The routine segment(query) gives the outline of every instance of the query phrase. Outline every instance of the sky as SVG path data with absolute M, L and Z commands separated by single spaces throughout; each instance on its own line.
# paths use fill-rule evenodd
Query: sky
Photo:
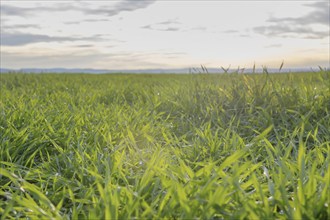
M 286 68 L 308 68 L 320 66 L 329 67 L 330 52 L 330 20 L 328 0 L 301 1 L 285 0 L 244 1 L 166 0 L 145 0 L 95 1 L 69 0 L 55 1 L 1 0 L 1 68 L 57 68 L 131 69 L 178 68 L 186 68 L 204 65 L 211 68 L 234 66 L 250 69 L 256 62 L 256 66 L 279 67 L 283 61 Z

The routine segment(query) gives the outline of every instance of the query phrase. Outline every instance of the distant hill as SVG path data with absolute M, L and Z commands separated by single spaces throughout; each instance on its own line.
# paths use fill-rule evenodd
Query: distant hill
M 203 71 L 201 68 L 188 68 L 166 69 L 145 69 L 123 70 L 118 70 L 96 69 L 66 68 L 28 68 L 16 69 L 0 68 L 0 73 L 8 73 L 12 72 L 25 73 L 77 73 L 96 74 L 119 73 L 135 73 L 142 74 L 140 73 L 153 74 L 163 74 L 176 73 L 180 74 L 191 73 L 201 73 L 206 72 L 206 70 Z M 312 68 L 283 68 L 280 72 L 305 72 L 312 71 Z M 212 73 L 224 73 L 223 69 L 217 68 L 208 68 L 207 67 L 207 72 Z M 278 73 L 280 70 L 273 68 L 267 69 L 269 73 Z M 249 73 L 253 72 L 253 68 L 248 68 L 244 70 L 245 73 Z M 263 70 L 260 67 L 254 71 L 260 74 Z M 234 68 L 227 71 L 230 73 L 235 72 L 238 70 Z M 319 70 L 318 68 L 314 68 L 315 72 Z
M 0 72 L 3 73 L 15 72 L 24 73 L 81 73 L 96 74 L 117 73 L 169 73 L 188 73 L 189 70 L 185 68 L 179 69 L 145 69 L 125 70 L 116 70 L 96 69 L 85 69 L 75 68 L 71 69 L 67 68 L 30 68 L 14 69 L 0 68 Z
M 11 69 L 1 68 L 0 69 L 0 73 L 5 73 L 12 72 L 12 70 Z

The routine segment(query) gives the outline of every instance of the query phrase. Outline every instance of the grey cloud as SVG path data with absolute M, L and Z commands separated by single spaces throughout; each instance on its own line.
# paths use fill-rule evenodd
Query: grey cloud
M 151 25 L 144 25 L 146 26 L 142 26 L 141 28 L 146 29 L 154 30 L 153 29 Z
M 169 20 L 157 23 L 157 24 L 162 25 L 169 25 L 180 24 L 180 22 L 179 22 L 175 19 L 171 19 L 173 20 Z
M 254 27 L 256 28 L 252 29 L 257 33 L 262 34 L 266 36 L 272 37 L 276 36 L 283 37 L 300 37 L 310 39 L 321 39 L 329 36 L 329 32 L 327 31 L 315 31 L 311 29 L 313 28 L 308 27 L 296 26 L 281 24 L 274 24 L 276 25 Z
M 242 33 L 239 31 L 234 29 L 231 29 L 223 31 L 220 33 L 229 34 L 230 34 L 234 36 L 238 36 L 242 38 L 249 38 L 252 37 L 248 34 L 247 33 L 248 31 L 247 30 L 243 33 Z
M 78 24 L 78 25 L 84 22 L 97 22 L 110 21 L 107 19 L 83 19 L 85 20 L 75 21 L 64 22 L 65 24 L 74 25 Z
M 80 11 L 86 14 L 91 15 L 97 15 L 101 14 L 109 16 L 113 16 L 125 11 L 134 11 L 140 9 L 145 8 L 154 3 L 157 0 L 121 0 L 123 1 L 118 1 L 112 6 L 103 5 L 103 6 L 95 9 L 85 6 L 74 4 L 65 3 L 61 3 L 54 5 L 50 7 L 42 6 L 37 6 L 32 8 L 30 7 L 19 7 L 7 5 L 1 5 L 0 11 L 2 15 L 11 16 L 19 16 L 24 17 L 37 15 L 38 13 L 48 11 L 52 12 L 67 11 L 71 10 Z
M 95 22 L 106 21 L 110 21 L 107 19 L 86 19 L 81 22 Z
M 54 54 L 44 55 L 25 54 L 17 53 L 12 53 L 3 51 L 1 54 L 1 63 L 5 63 L 8 66 L 32 67 L 47 68 L 51 66 L 56 67 L 60 66 L 61 67 L 70 67 L 74 68 L 77 67 L 84 67 L 97 66 L 93 64 L 104 58 L 104 54 L 100 53 L 96 51 L 86 51 L 86 53 L 76 52 L 78 53 L 62 54 L 58 55 Z
M 327 1 L 319 1 L 317 2 L 305 4 L 303 5 L 310 7 L 316 8 L 317 9 L 321 9 L 321 10 L 325 8 L 329 7 L 330 3 Z
M 4 25 L 3 28 L 5 30 L 20 29 L 33 28 L 38 29 L 42 28 L 38 25 L 34 24 L 19 24 L 15 25 Z
M 186 53 L 182 52 L 162 52 L 160 51 L 158 52 L 139 53 L 135 52 L 120 52 L 113 54 L 107 54 L 106 57 L 110 59 L 126 60 L 128 61 L 137 60 L 135 61 L 144 60 L 152 60 L 155 56 L 160 57 L 168 57 L 170 56 L 175 57 L 177 58 L 181 56 L 186 55 Z
M 298 25 L 314 24 L 318 24 L 329 25 L 330 20 L 329 3 L 330 2 L 322 1 L 321 2 L 317 2 L 309 4 L 305 4 L 305 6 L 314 8 L 315 10 L 304 16 L 296 18 L 289 17 L 283 18 L 271 18 L 267 21 L 272 22 L 289 22 Z
M 224 31 L 224 33 L 228 33 L 229 34 L 233 33 L 237 33 L 240 31 L 231 29 L 229 30 Z
M 330 21 L 330 19 L 329 4 L 326 2 L 319 2 L 312 5 L 305 5 L 308 6 L 317 6 L 315 10 L 304 16 L 296 18 L 289 17 L 283 18 L 272 18 L 268 19 L 268 22 L 286 22 L 290 23 L 294 25 L 301 25 L 316 24 L 329 25 Z
M 265 47 L 266 48 L 277 48 L 282 47 L 282 44 L 272 44 Z
M 25 33 L 9 33 L 3 32 L 5 33 L 1 33 L 1 45 L 8 46 L 18 46 L 41 42 L 54 42 L 73 41 L 84 40 L 84 38 L 63 37 L 50 36 L 46 35 L 42 35 Z
M 123 0 L 121 1 L 120 1 L 113 6 L 111 7 L 104 6 L 100 8 L 96 9 L 84 8 L 83 11 L 84 13 L 89 14 L 95 15 L 96 14 L 104 14 L 110 16 L 114 16 L 122 12 L 127 11 L 133 11 L 147 7 L 155 2 L 155 0 L 138 0 L 140 1 L 132 0 Z
M 145 25 L 147 26 L 142 26 L 141 28 L 150 30 L 163 31 L 178 31 L 181 29 L 177 27 L 157 27 L 157 28 L 151 25 Z
M 73 25 L 77 25 L 78 23 L 78 25 L 82 23 L 82 21 L 70 21 L 68 22 L 64 22 L 64 24 Z
M 22 9 L 24 8 L 12 6 L 6 5 L 1 5 L 0 10 L 0 11 L 2 15 L 11 16 L 25 16 L 29 14 L 29 11 L 27 10 Z
M 329 25 L 329 12 L 325 11 L 321 11 L 317 12 L 313 12 L 305 16 L 297 18 L 293 18 L 289 17 L 285 18 L 271 18 L 266 21 L 270 22 L 286 22 L 291 23 L 297 25 L 319 24 L 325 25 Z
M 198 27 L 194 27 L 189 30 L 196 31 L 205 31 L 208 29 L 205 27 L 200 26 Z
M 160 22 L 143 26 L 141 28 L 150 30 L 163 31 L 179 31 L 180 29 L 181 28 L 177 27 L 180 23 L 180 22 L 173 20 L 168 20 L 166 21 Z
M 52 7 L 38 6 L 31 8 L 30 6 L 29 8 L 12 6 L 8 5 L 1 5 L 0 11 L 2 15 L 11 16 L 16 16 L 25 17 L 32 16 L 36 15 L 41 12 L 49 11 L 53 12 L 58 11 L 79 10 L 81 10 L 82 9 L 71 4 L 66 4 L 60 3 L 62 4 L 57 4 Z
M 294 37 L 312 39 L 320 39 L 325 38 L 329 36 L 330 15 L 329 8 L 329 2 L 317 2 L 312 4 L 305 4 L 305 6 L 315 8 L 312 12 L 300 17 L 270 18 L 266 21 L 272 24 L 265 26 L 260 26 L 252 29 L 257 33 L 262 34 L 270 37 L 274 36 L 283 37 Z M 320 30 L 317 31 L 313 29 L 313 25 L 324 25 L 324 30 L 320 31 Z
M 15 68 L 32 67 L 47 68 L 54 67 L 77 68 L 89 68 L 97 66 L 109 66 L 113 69 L 119 69 L 123 67 L 128 68 L 134 67 L 135 69 L 144 68 L 157 68 L 160 66 L 166 67 L 167 63 L 154 61 L 154 56 L 160 56 L 166 59 L 172 59 L 185 54 L 186 53 L 178 52 L 160 51 L 146 53 L 126 51 L 121 51 L 110 53 L 103 53 L 99 51 L 88 48 L 84 50 L 82 47 L 81 51 L 69 51 L 64 54 L 51 53 L 43 55 L 38 55 L 31 53 L 12 52 L 2 51 L 1 54 L 1 63 L 5 63 L 7 67 L 17 67 Z
M 86 44 L 82 45 L 78 45 L 75 47 L 83 48 L 87 48 L 94 47 L 94 45 L 90 44 Z
M 181 29 L 174 27 L 169 27 L 165 29 L 162 29 L 162 31 L 178 31 Z

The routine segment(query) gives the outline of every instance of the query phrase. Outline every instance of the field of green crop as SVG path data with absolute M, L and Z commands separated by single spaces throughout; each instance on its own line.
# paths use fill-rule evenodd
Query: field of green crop
M 0 80 L 1 97 L 0 102 L 0 215 L 2 219 L 182 219 L 328 219 L 330 212 L 330 173 L 329 169 L 330 133 L 330 72 L 275 74 L 241 74 L 137 75 L 2 74 Z

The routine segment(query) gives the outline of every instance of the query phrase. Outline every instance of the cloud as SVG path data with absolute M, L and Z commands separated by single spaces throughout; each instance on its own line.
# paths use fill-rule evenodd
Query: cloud
M 151 53 L 129 52 L 103 53 L 99 51 L 88 48 L 85 51 L 82 47 L 82 50 L 74 51 L 66 51 L 64 52 L 52 51 L 52 53 L 37 53 L 35 54 L 27 52 L 10 52 L 2 51 L 0 59 L 2 64 L 7 68 L 32 68 L 36 67 L 41 68 L 60 67 L 69 68 L 87 68 L 96 67 L 101 68 L 120 69 L 124 67 L 125 69 L 154 68 L 159 68 L 159 66 L 166 67 L 167 62 L 163 62 L 157 59 L 159 57 L 167 57 L 159 53 Z
M 81 23 L 88 22 L 107 22 L 110 20 L 106 19 L 83 19 L 85 20 L 74 21 L 64 22 L 65 24 L 72 25 L 76 25 L 76 24 L 80 25 Z
M 206 31 L 207 29 L 208 28 L 201 26 L 197 26 L 199 27 L 194 27 L 189 30 L 193 31 Z
M 104 14 L 108 16 L 113 16 L 117 15 L 122 12 L 129 11 L 134 11 L 140 9 L 146 8 L 147 7 L 155 2 L 155 0 L 138 0 L 140 1 L 132 0 L 123 0 L 118 2 L 112 6 L 103 6 L 99 8 L 95 9 L 87 8 L 82 9 L 83 12 L 90 15 L 90 14 L 93 15 Z
M 3 32 L 5 33 L 1 33 L 1 45 L 6 46 L 18 46 L 41 42 L 55 42 L 74 41 L 85 40 L 88 38 L 84 38 L 64 37 L 60 37 L 44 35 L 37 34 L 23 33 L 9 33 Z
M 143 26 L 141 28 L 150 30 L 163 31 L 177 31 L 182 30 L 177 26 L 181 24 L 181 23 L 175 20 L 171 19 L 172 20 L 168 20 L 156 23 Z
M 330 14 L 329 9 L 329 2 L 317 2 L 310 4 L 305 4 L 305 6 L 315 8 L 312 12 L 300 17 L 291 17 L 277 18 L 271 17 L 266 21 L 271 24 L 267 26 L 260 26 L 253 28 L 254 32 L 270 37 L 291 37 L 313 39 L 321 39 L 329 37 Z M 315 25 L 319 25 L 323 27 L 322 30 L 315 30 Z
M 36 67 L 41 68 L 58 67 L 77 68 L 75 67 L 83 68 L 87 68 L 93 66 L 97 66 L 96 63 L 104 58 L 104 54 L 100 53 L 96 51 L 90 51 L 80 52 L 70 52 L 63 54 L 64 53 L 58 54 L 47 54 L 39 55 L 28 53 L 21 53 L 1 51 L 1 63 L 2 63 L 11 68 L 17 68 L 18 63 L 20 68 L 25 67 L 29 67 L 33 68 Z
M 275 25 L 263 26 L 255 27 L 253 30 L 257 33 L 270 37 L 276 37 L 274 36 L 287 38 L 290 37 L 299 37 L 309 39 L 321 39 L 325 38 L 329 36 L 329 31 L 316 31 L 311 28 L 312 27 L 295 26 L 284 24 L 273 24 Z
M 96 45 L 88 44 L 85 44 L 81 45 L 76 45 L 76 47 L 81 48 L 90 48 L 95 46 Z
M 308 7 L 312 7 L 317 10 L 315 10 L 304 16 L 296 18 L 289 17 L 283 18 L 272 18 L 268 19 L 268 22 L 286 22 L 297 25 L 322 24 L 320 25 L 329 25 L 330 14 L 329 9 L 329 2 L 315 2 L 317 3 L 310 4 L 306 4 L 304 5 Z
M 146 29 L 153 30 L 152 25 L 144 25 L 146 26 L 142 26 L 141 28 Z
M 47 11 L 53 12 L 58 11 L 63 12 L 61 11 L 76 10 L 81 10 L 81 8 L 79 7 L 74 6 L 71 4 L 66 4 L 60 3 L 62 4 L 58 4 L 51 6 L 47 7 L 43 6 L 27 7 L 20 7 L 2 4 L 0 10 L 1 14 L 7 16 L 17 16 L 22 17 L 35 16 L 39 14 L 37 13 L 44 12 L 49 12 Z
M 328 9 L 330 5 L 330 3 L 327 1 L 319 1 L 317 2 L 316 2 L 304 4 L 305 6 L 314 8 L 318 10 L 322 10 L 330 12 L 328 10 Z
M 264 47 L 266 48 L 277 48 L 282 47 L 282 44 L 272 44 L 270 45 Z
M 37 13 L 44 12 L 59 12 L 72 10 L 76 11 L 80 11 L 86 14 L 91 15 L 100 15 L 100 14 L 109 16 L 113 16 L 121 13 L 126 11 L 127 12 L 145 8 L 154 3 L 157 0 L 122 0 L 120 1 L 108 1 L 112 3 L 112 4 L 103 5 L 97 8 L 91 8 L 87 5 L 83 5 L 79 2 L 77 2 L 81 4 L 62 3 L 54 4 L 51 6 L 40 6 L 36 5 L 33 7 L 20 7 L 3 4 L 2 3 L 0 11 L 2 15 L 9 16 L 18 16 L 22 17 L 35 16 L 39 14 Z
M 82 20 L 82 22 L 101 22 L 104 21 L 102 22 L 106 21 L 110 21 L 107 19 L 84 19 L 86 20 Z
M 141 28 L 150 30 L 163 31 L 174 31 L 172 32 L 176 31 L 178 31 L 181 29 L 177 27 L 155 27 L 152 25 L 145 25 L 147 26 L 142 26 Z
M 40 29 L 41 27 L 41 26 L 34 24 L 19 24 L 15 25 L 5 25 L 3 26 L 3 30 L 7 30 L 11 29 L 9 30 L 18 29 L 24 29 L 29 28 Z
M 171 19 L 169 20 L 168 20 L 157 23 L 159 25 L 177 25 L 182 23 L 179 22 L 175 19 Z
M 168 28 L 161 30 L 164 31 L 179 31 L 180 29 L 176 27 L 168 27 Z
M 6 5 L 1 5 L 0 10 L 1 14 L 5 16 L 5 15 L 8 16 L 24 16 L 22 17 L 29 15 L 29 10 L 24 10 L 24 8 L 12 6 Z
M 222 33 L 226 33 L 231 34 L 233 33 L 237 33 L 240 31 L 231 29 L 229 30 L 227 30 Z

